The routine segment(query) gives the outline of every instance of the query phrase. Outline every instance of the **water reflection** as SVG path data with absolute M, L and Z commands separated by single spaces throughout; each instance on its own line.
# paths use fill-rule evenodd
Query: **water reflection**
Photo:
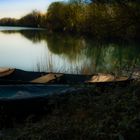
M 56 34 L 50 35 L 47 34 L 47 31 L 25 30 L 19 31 L 4 31 L 0 32 L 0 67 L 14 67 L 20 69 L 31 71 L 61 72 L 70 73 L 81 73 L 88 74 L 98 72 L 112 72 L 116 74 L 121 74 L 122 69 L 129 69 L 140 65 L 140 49 L 138 44 L 128 44 L 122 43 L 118 44 L 114 43 L 107 43 L 97 42 L 81 37 Z

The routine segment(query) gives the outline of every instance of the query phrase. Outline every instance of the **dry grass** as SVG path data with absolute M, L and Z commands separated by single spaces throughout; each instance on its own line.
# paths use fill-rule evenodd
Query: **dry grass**
M 51 111 L 47 113 L 39 120 L 35 122 L 33 116 L 28 118 L 24 123 L 20 124 L 16 124 L 9 132 L 5 132 L 1 140 L 92 140 L 140 140 L 140 110 L 139 112 L 140 104 L 140 85 L 136 83 L 131 85 L 123 87 L 118 86 L 102 87 L 93 87 L 92 89 L 80 91 L 77 93 L 73 93 L 65 95 L 57 96 L 50 97 L 48 104 L 51 108 Z

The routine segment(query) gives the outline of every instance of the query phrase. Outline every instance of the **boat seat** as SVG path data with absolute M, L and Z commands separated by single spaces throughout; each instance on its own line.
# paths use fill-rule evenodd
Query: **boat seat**
M 0 68 L 0 77 L 4 77 L 9 75 L 13 73 L 15 69 L 5 68 Z
M 109 82 L 122 81 L 128 80 L 128 77 L 115 77 L 114 75 L 108 74 L 99 74 L 92 76 L 90 80 L 86 81 L 88 83 L 92 83 L 105 82 Z
M 56 79 L 61 77 L 62 76 L 64 75 L 62 74 L 58 74 L 51 73 L 44 75 L 31 81 L 33 83 L 41 83 L 39 84 L 43 83 L 41 84 L 45 83 L 48 83 L 54 80 L 56 80 Z

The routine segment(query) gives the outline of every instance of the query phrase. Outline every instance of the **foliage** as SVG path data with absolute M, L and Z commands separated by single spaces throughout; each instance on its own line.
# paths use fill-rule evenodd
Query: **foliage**
M 46 14 L 42 14 L 36 10 L 26 15 L 20 19 L 19 20 L 11 19 L 1 19 L 0 21 L 0 25 L 8 25 L 17 26 L 15 25 L 21 26 L 38 27 L 47 28 L 48 32 L 64 32 L 73 33 L 84 34 L 89 35 L 97 39 L 116 39 L 131 40 L 129 39 L 139 40 L 140 20 L 140 5 L 137 0 L 134 1 L 130 0 L 121 0 L 123 1 L 117 0 L 118 1 L 112 0 L 96 0 L 92 2 L 84 0 L 71 0 L 68 2 L 55 2 L 50 5 Z
M 102 39 L 119 38 L 128 40 L 129 39 L 138 39 L 139 37 L 139 32 L 138 34 L 140 21 L 139 22 L 140 16 L 140 10 L 139 4 L 133 3 L 122 4 L 118 3 L 102 3 L 96 2 L 87 4 L 81 3 L 68 3 L 68 4 L 60 2 L 56 2 L 51 4 L 48 11 L 48 19 L 50 27 L 52 27 L 48 29 L 55 31 L 60 31 L 82 33 L 94 36 L 95 38 Z
M 36 27 L 40 27 L 41 17 L 41 13 L 37 11 L 33 11 L 33 12 L 28 14 L 28 15 L 25 16 L 20 19 L 19 18 L 18 24 L 23 26 Z
M 17 20 L 12 18 L 4 18 L 0 19 L 0 25 L 2 26 L 6 25 L 7 26 L 16 26 L 17 24 Z
M 91 0 L 91 2 L 95 2 L 104 3 L 115 3 L 122 4 L 126 4 L 130 2 L 139 2 L 139 0 Z

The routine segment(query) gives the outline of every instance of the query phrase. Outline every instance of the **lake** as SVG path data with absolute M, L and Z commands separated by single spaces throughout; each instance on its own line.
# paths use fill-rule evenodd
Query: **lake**
M 0 27 L 0 67 L 6 67 L 15 68 L 27 71 L 51 72 L 57 72 L 77 74 L 91 74 L 100 72 L 109 73 L 122 74 L 122 70 L 129 70 L 140 66 L 140 48 L 139 44 L 133 43 L 116 42 L 118 43 L 95 41 L 91 39 L 88 39 L 82 36 L 73 36 L 61 34 L 47 34 L 47 30 L 38 30 L 31 28 L 9 27 Z

